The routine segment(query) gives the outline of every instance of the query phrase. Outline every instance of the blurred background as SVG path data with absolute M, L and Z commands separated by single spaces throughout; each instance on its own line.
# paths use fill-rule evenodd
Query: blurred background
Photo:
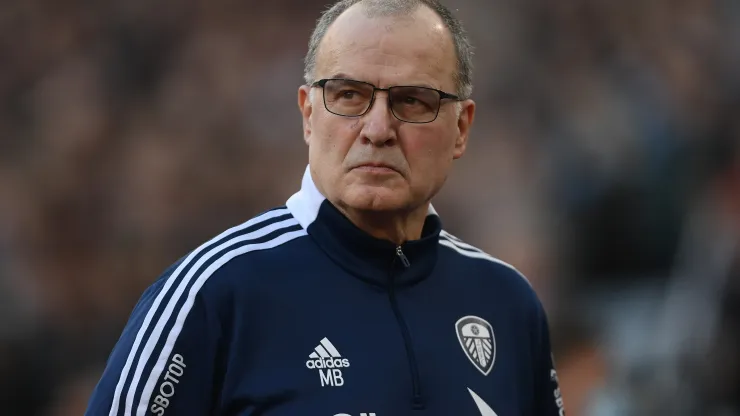
M 479 106 L 469 150 L 434 203 L 449 231 L 519 268 L 530 278 L 548 310 L 559 375 L 569 415 L 739 415 L 740 399 L 740 2 L 733 0 L 567 0 L 449 0 L 445 3 L 462 19 L 476 48 L 474 98 Z M 12 0 L 0 2 L 0 415 L 79 416 L 140 293 L 171 263 L 217 233 L 285 200 L 298 188 L 307 157 L 296 100 L 309 33 L 328 0 L 163 0 L 156 3 L 142 0 Z

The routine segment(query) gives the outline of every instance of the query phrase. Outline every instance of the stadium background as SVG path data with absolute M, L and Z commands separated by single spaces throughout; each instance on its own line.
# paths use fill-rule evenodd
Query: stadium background
M 449 231 L 520 268 L 537 288 L 550 316 L 559 373 L 569 415 L 737 415 L 740 398 L 740 26 L 740 2 L 733 0 L 628 0 L 450 0 L 446 3 L 462 18 L 476 48 L 474 81 L 478 112 L 469 149 L 435 203 Z M 295 100 L 309 33 L 326 0 L 167 0 L 157 1 L 12 0 L 0 2 L 0 415 L 79 415 L 139 294 L 170 263 L 214 234 L 284 200 L 296 189 L 307 159 Z

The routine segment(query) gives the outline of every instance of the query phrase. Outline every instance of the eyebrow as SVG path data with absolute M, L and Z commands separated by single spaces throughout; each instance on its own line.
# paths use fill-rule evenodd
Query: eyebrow
M 357 79 L 344 73 L 339 72 L 341 73 L 336 73 L 329 77 L 330 78 L 335 78 L 352 79 Z
M 372 85 L 376 85 L 374 83 L 353 77 L 345 73 L 339 72 L 340 73 L 335 73 L 328 78 L 332 79 L 336 78 L 354 80 L 368 83 Z M 427 83 L 419 83 L 397 84 L 393 86 L 425 87 L 423 88 L 440 89 Z

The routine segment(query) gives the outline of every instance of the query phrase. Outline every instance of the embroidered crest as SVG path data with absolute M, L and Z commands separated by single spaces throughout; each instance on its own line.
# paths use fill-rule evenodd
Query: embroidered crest
M 488 375 L 492 368 L 495 360 L 496 352 L 496 345 L 492 327 L 487 321 L 479 317 L 473 316 L 465 316 L 457 321 L 455 327 L 458 339 L 467 357 L 482 374 Z

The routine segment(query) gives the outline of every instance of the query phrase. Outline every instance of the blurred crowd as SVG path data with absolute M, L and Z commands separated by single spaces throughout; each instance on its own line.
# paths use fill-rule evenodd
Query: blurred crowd
M 519 268 L 529 277 L 548 310 L 557 364 L 569 415 L 739 415 L 740 407 L 740 2 L 729 0 L 569 0 L 449 0 L 445 2 L 463 21 L 476 48 L 473 98 L 479 104 L 469 150 L 434 203 L 448 231 Z M 0 415 L 79 416 L 140 293 L 171 263 L 215 234 L 285 200 L 297 189 L 307 158 L 296 101 L 309 34 L 327 0 L 165 0 L 157 2 L 138 0 L 0 1 Z

